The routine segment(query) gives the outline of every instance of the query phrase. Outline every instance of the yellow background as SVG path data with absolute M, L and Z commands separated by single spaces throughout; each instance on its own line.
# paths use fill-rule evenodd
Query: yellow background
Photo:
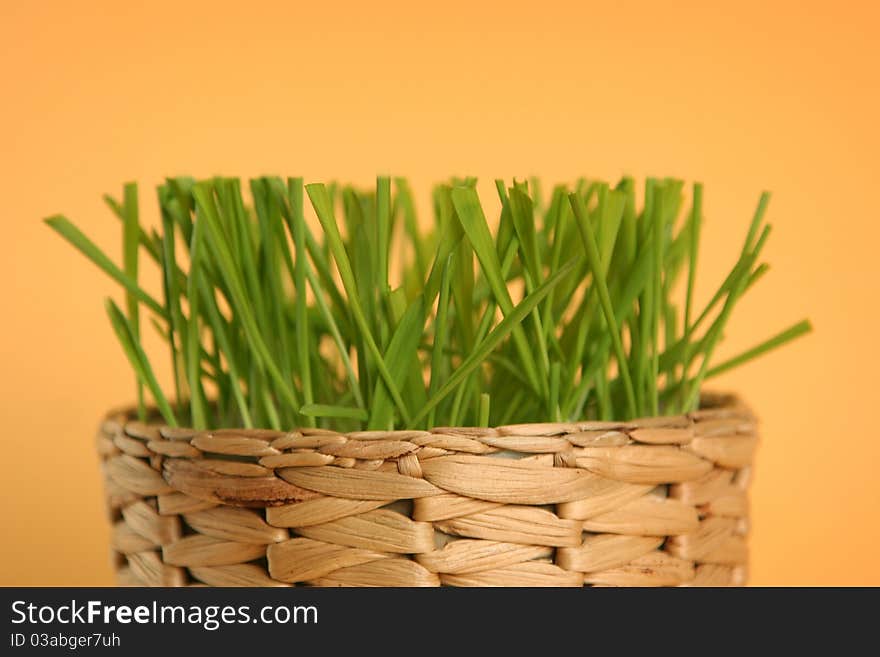
M 0 355 L 0 491 L 3 537 L 0 541 L 0 584 L 110 584 L 107 537 L 92 437 L 103 410 L 133 398 L 132 376 L 106 319 L 101 298 L 120 293 L 103 275 L 39 222 L 46 215 L 63 211 L 118 258 L 120 229 L 99 198 L 131 178 L 141 182 L 143 216 L 155 221 L 152 187 L 166 174 L 300 174 L 311 180 L 337 178 L 369 183 L 377 171 L 408 175 L 424 201 L 430 182 L 456 173 L 491 177 L 538 174 L 549 180 L 589 176 L 673 175 L 705 182 L 707 216 L 699 293 L 704 299 L 731 264 L 761 189 L 774 191 L 769 217 L 776 227 L 765 253 L 773 268 L 735 314 L 721 357 L 735 353 L 807 314 L 817 326 L 813 335 L 717 382 L 742 393 L 762 417 L 763 440 L 753 493 L 752 582 L 758 584 L 880 584 L 880 437 L 877 426 L 877 333 L 880 283 L 877 173 L 880 110 L 877 3 L 671 2 L 455 2 L 261 3 L 253 2 L 47 3 L 5 2 L 0 12 L 0 177 L 2 224 Z

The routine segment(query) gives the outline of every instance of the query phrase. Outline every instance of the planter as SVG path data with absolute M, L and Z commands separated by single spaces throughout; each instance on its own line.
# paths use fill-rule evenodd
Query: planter
M 113 530 L 111 548 L 120 585 L 177 586 L 204 584 L 215 586 L 584 586 L 742 585 L 746 580 L 747 489 L 756 441 L 754 415 L 735 396 L 705 396 L 700 410 L 687 416 L 651 418 L 629 422 L 593 422 L 516 425 L 494 428 L 438 428 L 431 431 L 362 432 L 345 434 L 313 429 L 290 432 L 233 429 L 201 432 L 130 421 L 130 412 L 112 412 L 102 424 L 97 438 Z

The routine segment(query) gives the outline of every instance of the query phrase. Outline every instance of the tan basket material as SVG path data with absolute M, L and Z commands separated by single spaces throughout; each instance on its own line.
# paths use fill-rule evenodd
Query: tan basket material
M 746 581 L 748 512 L 747 489 L 757 439 L 754 415 L 734 396 L 705 397 L 702 410 L 684 417 L 662 417 L 618 423 L 598 422 L 528 424 L 493 428 L 438 428 L 431 431 L 358 432 L 347 434 L 315 429 L 280 431 L 233 429 L 197 431 L 131 421 L 129 411 L 112 412 L 99 428 L 98 443 L 111 522 L 114 562 L 121 585 L 172 586 L 441 586 L 609 586 L 740 585 Z

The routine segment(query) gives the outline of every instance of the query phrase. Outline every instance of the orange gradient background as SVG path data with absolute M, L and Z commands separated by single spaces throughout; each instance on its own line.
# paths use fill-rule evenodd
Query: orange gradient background
M 102 192 L 119 193 L 124 180 L 140 181 L 144 221 L 157 220 L 152 188 L 167 174 L 303 175 L 310 181 L 334 178 L 369 184 L 377 172 L 409 175 L 425 213 L 430 183 L 453 174 L 474 174 L 483 179 L 540 174 L 547 182 L 587 176 L 672 175 L 705 182 L 707 216 L 697 296 L 705 301 L 734 259 L 761 189 L 774 191 L 768 217 L 776 229 L 765 251 L 772 272 L 748 295 L 734 316 L 719 358 L 734 354 L 807 315 L 817 327 L 812 335 L 716 382 L 716 387 L 740 391 L 762 418 L 762 442 L 752 496 L 751 581 L 756 584 L 880 584 L 880 436 L 877 429 L 880 218 L 877 214 L 880 95 L 877 3 L 738 2 L 722 8 L 719 3 L 582 2 L 428 3 L 163 2 L 4 3 L 0 13 L 0 175 L 3 235 L 0 406 L 3 530 L 0 546 L 0 584 L 69 585 L 112 584 L 106 524 L 92 437 L 103 410 L 133 399 L 133 377 L 102 310 L 103 296 L 122 296 L 112 282 L 39 222 L 50 213 L 64 212 L 116 258 L 121 257 L 119 225 L 100 201 Z M 153 351 L 153 360 L 167 381 L 165 352 Z

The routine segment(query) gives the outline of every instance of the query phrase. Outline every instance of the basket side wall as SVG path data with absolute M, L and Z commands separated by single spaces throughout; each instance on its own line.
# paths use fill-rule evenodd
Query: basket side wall
M 97 437 L 109 516 L 113 526 L 111 554 L 121 586 L 293 586 L 620 586 L 743 585 L 747 579 L 748 487 L 757 440 L 755 417 L 735 397 L 708 397 L 703 409 L 687 416 L 651 418 L 624 423 L 583 422 L 518 425 L 489 429 L 440 427 L 431 431 L 337 433 L 312 429 L 287 432 L 256 430 L 193 431 L 135 422 L 124 412 L 112 413 L 101 425 Z

